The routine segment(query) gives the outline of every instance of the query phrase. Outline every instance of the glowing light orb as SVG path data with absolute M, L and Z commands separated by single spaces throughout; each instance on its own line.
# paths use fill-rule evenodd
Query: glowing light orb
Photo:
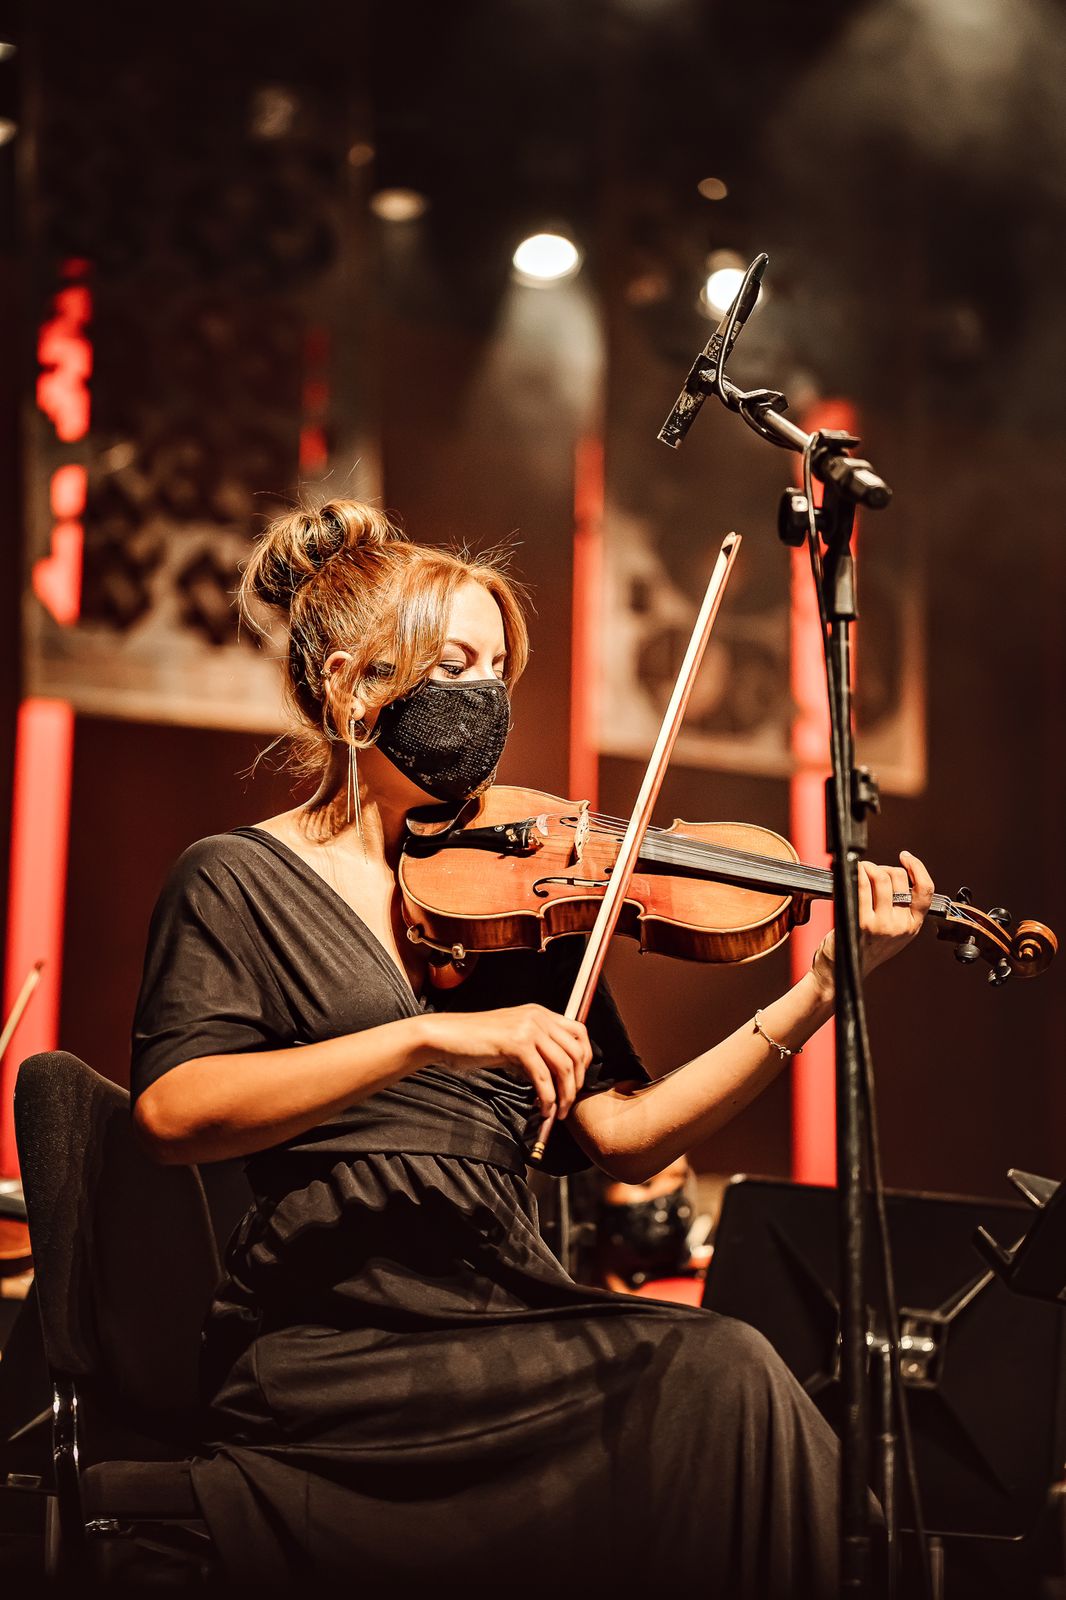
M 711 311 L 720 317 L 728 310 L 743 280 L 744 270 L 729 266 L 717 268 L 709 274 L 702 292 L 704 300 Z
M 513 265 L 520 281 L 537 286 L 545 286 L 573 276 L 579 269 L 581 260 L 580 253 L 572 241 L 563 235 L 545 232 L 529 236 L 520 243 L 513 253 Z
M 396 223 L 414 221 L 421 217 L 427 209 L 428 203 L 424 195 L 412 189 L 397 187 L 381 189 L 373 195 L 369 203 L 371 211 L 382 220 Z

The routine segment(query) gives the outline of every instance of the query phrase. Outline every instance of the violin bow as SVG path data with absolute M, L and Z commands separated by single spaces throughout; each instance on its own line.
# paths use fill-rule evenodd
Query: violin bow
M 594 924 L 564 1014 L 569 1021 L 585 1021 L 636 865 L 677 737 L 742 538 L 733 531 L 723 541 L 667 707 Z M 535 1164 L 541 1161 L 556 1116 L 555 1107 L 543 1121 L 528 1160 Z

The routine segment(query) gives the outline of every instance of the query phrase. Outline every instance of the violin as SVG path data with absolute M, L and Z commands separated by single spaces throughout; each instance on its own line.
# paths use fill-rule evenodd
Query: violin
M 516 786 L 494 786 L 453 815 L 431 806 L 411 813 L 398 875 L 408 939 L 429 949 L 431 959 L 461 976 L 471 957 L 481 952 L 521 949 L 542 950 L 553 937 L 592 930 L 610 879 L 626 823 L 592 811 L 587 804 Z M 641 950 L 702 962 L 729 963 L 754 960 L 776 948 L 795 926 L 808 920 L 813 900 L 833 898 L 830 869 L 804 865 L 787 839 L 767 828 L 739 822 L 697 823 L 675 820 L 669 828 L 646 830 L 616 929 L 638 940 Z M 965 887 L 954 898 L 934 893 L 929 914 L 961 963 L 986 962 L 991 983 L 1042 973 L 1058 951 L 1053 930 L 1036 921 L 1015 921 L 1005 909 L 978 910 Z

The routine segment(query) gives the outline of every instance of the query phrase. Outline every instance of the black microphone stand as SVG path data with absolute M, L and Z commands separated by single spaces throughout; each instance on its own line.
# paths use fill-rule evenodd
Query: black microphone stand
M 867 1111 L 866 1090 L 869 1065 L 859 940 L 857 864 L 865 853 L 868 812 L 879 807 L 878 789 L 866 769 L 855 766 L 852 716 L 850 629 L 857 616 L 852 539 L 856 504 L 879 510 L 890 502 L 891 490 L 867 463 L 846 453 L 858 440 L 838 431 L 809 434 L 782 415 L 788 401 L 775 390 L 742 391 L 725 377 L 724 356 L 703 365 L 698 357 L 675 408 L 658 437 L 675 448 L 680 444 L 695 413 L 693 394 L 716 395 L 765 440 L 803 456 L 806 493 L 785 491 L 779 517 L 779 533 L 786 544 L 808 547 L 825 631 L 832 774 L 826 785 L 827 841 L 833 867 L 836 940 L 837 1167 L 841 1249 L 841 1381 L 844 1406 L 841 1477 L 840 1569 L 841 1595 L 870 1596 L 873 1582 L 868 1486 L 871 1455 L 871 1399 L 868 1372 L 868 1314 L 865 1277 Z M 749 268 L 726 321 L 720 348 L 728 353 L 736 333 L 735 325 L 768 261 L 762 255 Z M 812 477 L 824 484 L 822 505 L 815 511 L 811 493 Z
M 866 770 L 855 767 L 852 725 L 850 631 L 857 614 L 851 541 L 855 504 L 829 480 L 817 518 L 818 531 L 826 545 L 822 568 L 830 651 L 829 680 L 832 774 L 827 786 L 827 841 L 833 864 L 836 947 L 837 1173 L 841 1247 L 841 1375 L 845 1421 L 842 1439 L 841 1595 L 868 1595 L 871 1578 L 868 1490 L 871 1437 L 867 1347 L 868 1317 L 865 1278 L 865 1158 L 868 1134 L 865 1099 L 865 1016 L 858 939 L 857 862 L 866 854 L 866 816 L 877 804 L 877 792 Z M 783 517 L 782 533 L 791 533 L 790 517 Z

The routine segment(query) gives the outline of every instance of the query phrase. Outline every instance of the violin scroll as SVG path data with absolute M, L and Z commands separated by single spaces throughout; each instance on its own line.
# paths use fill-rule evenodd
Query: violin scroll
M 989 965 L 988 981 L 998 987 L 1014 973 L 1023 978 L 1036 976 L 1046 969 L 1058 951 L 1056 935 L 1044 924 L 1031 920 L 1016 922 L 1005 908 L 998 907 L 986 912 L 971 905 L 971 890 L 962 887 L 954 900 L 935 896 L 932 912 L 938 919 L 938 937 L 954 942 L 956 959 L 966 965 L 983 958 Z
M 1032 920 L 1027 920 L 1017 924 L 1012 941 L 1012 965 L 1019 975 L 1025 977 L 1037 975 L 1046 969 L 1057 952 L 1058 946 L 1056 937 L 1052 930 L 1042 923 Z

